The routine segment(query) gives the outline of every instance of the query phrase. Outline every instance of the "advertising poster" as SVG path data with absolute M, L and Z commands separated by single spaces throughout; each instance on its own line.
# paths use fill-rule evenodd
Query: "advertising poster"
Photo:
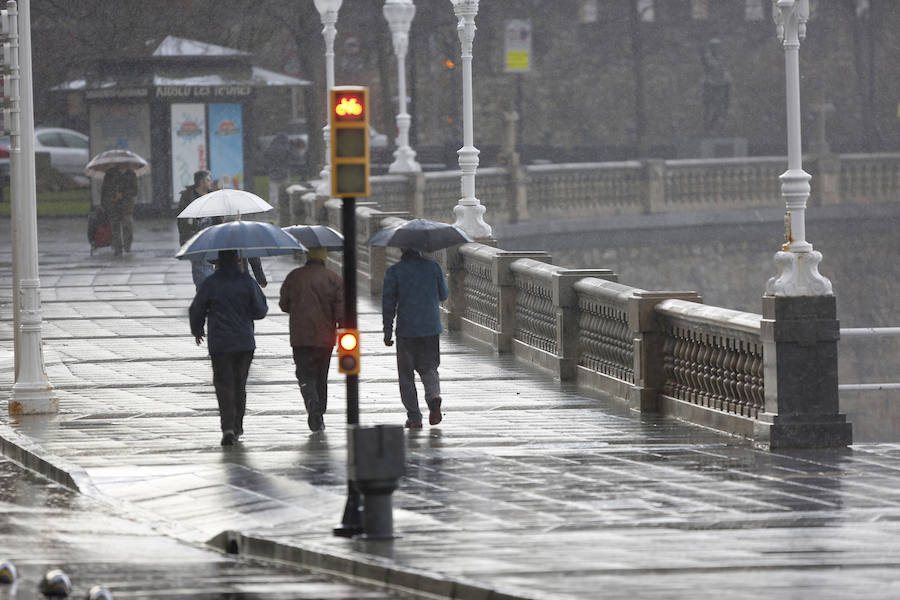
M 193 172 L 202 169 L 208 169 L 208 158 L 206 142 L 206 132 L 205 105 L 201 103 L 171 104 L 172 191 L 172 197 L 177 199 L 181 190 L 185 187 L 193 184 Z
M 90 129 L 89 133 L 91 158 L 109 149 L 128 149 L 151 163 L 150 127 L 150 112 L 148 104 L 128 104 L 91 104 L 90 109 Z M 138 193 L 135 204 L 148 204 L 152 202 L 151 173 L 138 179 Z M 91 188 L 92 206 L 99 205 L 101 180 L 93 178 Z
M 209 146 L 209 161 L 212 180 L 216 182 L 219 188 L 243 189 L 244 185 L 243 163 L 242 128 L 242 120 L 241 103 L 214 103 L 208 105 L 208 114 L 210 127 Z

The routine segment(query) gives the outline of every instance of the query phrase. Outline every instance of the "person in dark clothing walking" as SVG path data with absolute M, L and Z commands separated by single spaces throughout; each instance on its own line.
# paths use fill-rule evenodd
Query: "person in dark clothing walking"
M 195 200 L 213 190 L 213 186 L 210 171 L 206 170 L 198 170 L 193 175 L 194 184 L 183 189 L 180 195 L 177 211 L 178 215 Z M 192 236 L 207 227 L 225 222 L 222 216 L 210 216 L 199 218 L 183 218 L 177 219 L 177 223 L 179 235 L 179 244 L 183 246 Z M 205 259 L 191 259 L 192 269 L 192 277 L 197 290 L 204 279 L 213 273 L 215 267 Z M 242 271 L 248 271 L 248 263 L 254 277 L 261 287 L 266 287 L 267 281 L 259 257 L 244 259 L 240 263 Z
M 194 184 L 183 189 L 180 196 L 177 210 L 179 214 L 196 199 L 208 193 L 211 189 L 211 176 L 209 170 L 198 170 L 193 175 Z M 223 222 L 221 217 L 206 217 L 202 218 L 190 219 L 182 218 L 177 220 L 180 245 L 184 245 L 188 239 L 206 227 Z M 204 279 L 213 273 L 214 267 L 207 259 L 198 259 L 191 259 L 193 281 L 197 290 Z
M 289 314 L 290 341 L 293 352 L 297 378 L 308 416 L 308 425 L 311 431 L 319 431 L 325 428 L 323 417 L 327 407 L 327 382 L 329 366 L 336 335 L 336 329 L 344 320 L 344 290 L 342 277 L 325 267 L 327 252 L 325 248 L 311 248 L 308 252 L 305 265 L 290 272 L 282 284 L 279 303 L 281 310 Z
M 189 309 L 191 332 L 199 346 L 204 338 L 204 325 L 208 320 L 208 346 L 213 372 L 213 380 L 219 408 L 223 446 L 234 444 L 243 433 L 243 422 L 246 405 L 246 383 L 255 348 L 254 321 L 264 318 L 268 309 L 265 297 L 260 288 L 247 273 L 240 271 L 237 252 L 233 250 L 223 250 L 219 252 L 217 270 L 202 282 Z
M 387 347 L 393 345 L 392 336 L 394 319 L 396 314 L 397 359 L 398 377 L 402 402 L 407 412 L 406 428 L 422 428 L 422 419 L 414 378 L 414 371 L 418 373 L 424 388 L 426 402 L 429 409 L 429 424 L 436 425 L 442 421 L 440 382 L 438 371 L 440 359 L 439 335 L 442 331 L 440 316 L 440 302 L 448 299 L 449 291 L 442 270 L 436 262 L 422 257 L 420 253 L 411 249 L 403 249 L 401 260 L 388 269 L 385 276 L 382 295 L 382 309 L 384 342 Z
M 126 165 L 121 164 L 113 167 L 106 171 L 101 186 L 101 205 L 109 218 L 112 236 L 112 245 L 116 256 L 122 255 L 123 251 L 130 252 L 133 238 L 133 215 L 138 187 L 136 173 Z

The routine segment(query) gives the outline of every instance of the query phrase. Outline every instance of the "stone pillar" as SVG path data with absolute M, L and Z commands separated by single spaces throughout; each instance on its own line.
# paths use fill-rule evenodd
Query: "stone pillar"
M 666 170 L 665 161 L 660 159 L 652 159 L 643 161 L 645 182 L 646 186 L 645 209 L 645 213 L 662 213 L 666 211 L 665 200 L 665 196 Z
M 420 171 L 409 175 L 407 191 L 409 214 L 414 218 L 425 218 L 425 175 Z
M 641 412 L 659 412 L 658 397 L 662 393 L 665 382 L 664 361 L 664 352 L 666 333 L 655 313 L 655 306 L 663 300 L 678 299 L 693 302 L 702 303 L 702 297 L 694 291 L 636 291 L 630 300 L 627 311 L 627 319 L 633 333 L 634 347 L 634 383 L 627 400 L 630 407 Z
M 381 295 L 387 266 L 386 261 L 386 246 L 368 246 L 369 284 L 369 292 L 371 296 L 376 297 Z M 387 217 L 409 218 L 406 212 L 387 212 L 374 210 L 365 215 L 365 219 L 360 225 L 360 229 L 367 239 L 382 228 L 381 222 Z
M 302 223 L 307 225 L 326 224 L 328 220 L 327 212 L 325 206 L 326 197 L 320 196 L 315 192 L 307 192 L 300 197 L 300 204 L 302 205 L 303 219 Z
M 556 310 L 558 361 L 558 372 L 561 380 L 575 380 L 577 372 L 579 337 L 579 311 L 577 294 L 573 286 L 579 280 L 586 277 L 590 277 L 612 281 L 618 281 L 618 275 L 609 269 L 574 269 L 555 272 L 552 276 L 552 297 L 554 306 Z
M 763 314 L 761 325 L 764 360 L 765 413 L 759 415 L 754 437 L 757 444 L 771 448 L 830 448 L 846 446 L 852 444 L 852 429 L 845 416 L 839 413 L 837 355 L 837 344 L 839 337 L 839 323 L 836 317 L 835 296 L 764 296 L 762 300 Z
M 446 276 L 448 281 L 449 295 L 448 301 L 444 303 L 445 313 L 441 315 L 447 320 L 444 324 L 448 331 L 458 331 L 462 329 L 461 320 L 465 310 L 465 274 L 463 257 L 458 246 L 446 249 L 445 253 L 447 270 Z
M 841 180 L 841 161 L 839 155 L 827 154 L 818 156 L 816 160 L 817 170 L 815 179 L 812 180 L 813 188 L 813 197 L 817 200 L 819 205 L 835 205 L 841 203 L 841 196 L 840 192 Z
M 311 190 L 302 185 L 298 184 L 294 184 L 287 187 L 289 222 L 291 224 L 305 224 L 306 214 L 304 204 L 302 200 L 303 196 Z
M 492 281 L 498 288 L 498 326 L 499 332 L 493 345 L 498 352 L 503 353 L 510 352 L 515 331 L 516 315 L 516 299 L 517 291 L 515 281 L 515 276 L 510 267 L 512 262 L 524 258 L 529 258 L 540 262 L 551 263 L 552 258 L 548 253 L 541 251 L 536 252 L 520 251 L 502 251 L 493 257 L 492 268 Z

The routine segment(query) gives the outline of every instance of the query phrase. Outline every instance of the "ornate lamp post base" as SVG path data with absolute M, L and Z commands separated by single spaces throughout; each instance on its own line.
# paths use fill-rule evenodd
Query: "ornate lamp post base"
M 476 203 L 472 204 L 465 201 L 468 199 L 461 199 L 459 204 L 454 207 L 453 211 L 456 217 L 455 225 L 461 228 L 473 238 L 477 240 L 492 239 L 492 228 L 484 221 L 483 216 L 487 208 L 482 205 L 475 199 Z
M 30 387 L 26 385 L 16 384 L 13 389 L 13 395 L 9 402 L 8 413 L 13 416 L 48 414 L 57 413 L 59 408 L 58 400 L 53 394 L 53 389 L 49 385 L 38 387 Z
M 779 275 L 768 280 L 766 287 L 765 296 L 813 296 L 832 295 L 832 283 L 818 272 L 818 266 L 822 259 L 822 254 L 814 249 L 807 252 L 781 251 L 776 253 L 774 259 L 779 268 Z
M 410 146 L 401 147 L 394 151 L 393 155 L 395 160 L 389 165 L 388 173 L 418 173 L 422 171 L 421 166 L 415 159 L 416 153 Z

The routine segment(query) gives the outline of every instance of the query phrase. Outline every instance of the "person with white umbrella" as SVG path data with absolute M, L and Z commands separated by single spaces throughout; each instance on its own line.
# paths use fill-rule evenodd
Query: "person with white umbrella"
M 180 241 L 182 245 L 193 235 L 209 226 L 223 223 L 225 216 L 236 216 L 240 220 L 240 215 L 267 211 L 274 208 L 256 195 L 242 190 L 232 189 L 209 190 L 212 186 L 210 173 L 206 170 L 200 170 L 194 173 L 194 185 L 186 187 L 181 193 L 177 217 Z M 258 284 L 264 288 L 268 284 L 259 257 L 241 260 L 242 270 L 248 271 L 248 263 Z M 211 273 L 211 266 L 205 261 L 192 260 L 192 270 L 195 286 L 199 287 L 200 282 Z
M 84 170 L 85 174 L 97 178 L 102 178 L 101 191 L 101 205 L 110 222 L 114 252 L 118 256 L 124 252 L 130 252 L 133 238 L 133 215 L 138 188 L 137 177 L 149 173 L 149 165 L 145 160 L 135 153 L 125 149 L 112 149 L 100 153 L 89 161 Z
M 123 165 L 117 165 L 108 169 L 105 174 L 101 186 L 101 205 L 109 218 L 112 234 L 112 245 L 116 256 L 122 255 L 123 251 L 130 252 L 133 238 L 133 214 L 138 187 L 135 172 Z
M 194 185 L 185 187 L 180 194 L 178 209 L 179 214 L 185 210 L 193 201 L 209 192 L 212 184 L 210 171 L 206 170 L 197 170 L 193 176 Z M 222 222 L 220 217 L 202 217 L 197 219 L 183 218 L 177 219 L 177 224 L 179 235 L 179 244 L 183 245 L 195 234 L 206 227 Z M 214 270 L 213 264 L 204 259 L 191 259 L 193 281 L 197 290 L 205 278 L 212 274 Z

